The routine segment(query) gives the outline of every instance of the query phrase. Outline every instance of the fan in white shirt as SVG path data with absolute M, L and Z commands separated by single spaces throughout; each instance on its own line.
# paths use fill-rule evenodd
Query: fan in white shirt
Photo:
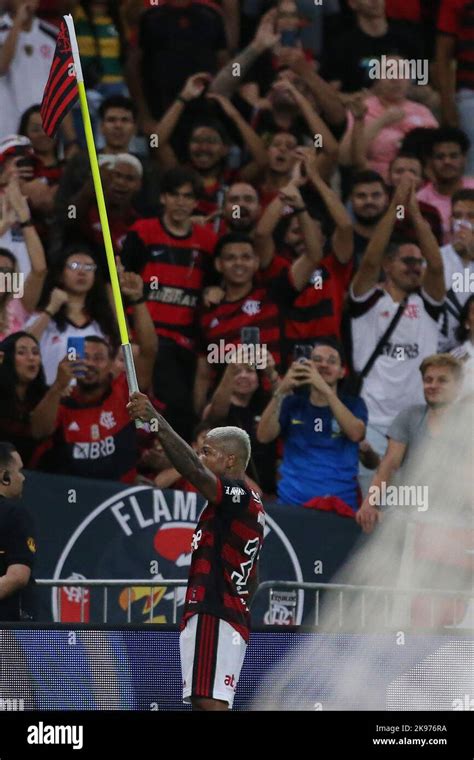
M 76 244 L 65 250 L 61 258 L 50 267 L 42 299 L 39 305 L 40 312 L 32 317 L 27 323 L 27 330 L 39 340 L 47 384 L 51 385 L 56 379 L 58 364 L 67 354 L 68 337 L 86 337 L 94 335 L 107 338 L 114 345 L 118 343 L 116 321 L 109 302 L 106 289 L 97 271 L 97 266 L 91 253 L 82 244 Z
M 386 445 L 386 432 L 394 417 L 407 405 L 424 402 L 417 372 L 423 358 L 436 352 L 439 332 L 438 323 L 443 307 L 445 292 L 442 260 L 437 242 L 428 223 L 421 215 L 412 180 L 407 177 L 398 186 L 386 213 L 379 223 L 368 245 L 350 289 L 350 306 L 353 349 L 353 363 L 357 372 L 361 371 L 388 327 L 404 298 L 409 300 L 397 325 L 365 379 L 361 394 L 369 410 L 369 424 L 367 438 L 377 452 L 383 455 Z M 402 212 L 410 216 L 420 246 L 409 243 L 389 245 L 395 222 Z M 379 284 L 382 266 L 386 282 Z M 373 437 L 370 428 L 374 429 Z
M 464 361 L 464 377 L 461 395 L 463 397 L 474 393 L 474 295 L 471 295 L 465 303 L 460 315 L 460 322 L 456 332 L 456 336 L 460 344 L 450 352 L 453 356 Z
M 0 137 L 17 131 L 21 115 L 30 106 L 41 102 L 54 54 L 57 34 L 57 28 L 35 17 L 35 12 L 39 4 L 38 0 L 12 0 L 12 15 L 4 14 L 0 19 Z
M 451 243 L 440 248 L 444 266 L 446 290 L 446 311 L 442 318 L 439 351 L 444 352 L 449 350 L 458 344 L 456 332 L 459 325 L 462 308 L 474 290 L 474 189 L 461 189 L 454 194 L 452 200 L 452 215 L 451 220 L 452 238 Z

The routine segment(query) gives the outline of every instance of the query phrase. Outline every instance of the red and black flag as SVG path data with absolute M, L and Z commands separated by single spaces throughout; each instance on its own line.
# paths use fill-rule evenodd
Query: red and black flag
M 63 20 L 58 34 L 55 53 L 47 84 L 44 91 L 41 109 L 41 116 L 44 130 L 51 138 L 55 135 L 61 121 L 77 100 L 78 96 L 78 90 L 70 39 L 66 24 Z

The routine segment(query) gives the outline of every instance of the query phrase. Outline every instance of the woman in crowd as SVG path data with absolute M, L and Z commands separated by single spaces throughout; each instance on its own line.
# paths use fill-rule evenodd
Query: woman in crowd
M 55 196 L 64 166 L 64 162 L 58 158 L 58 143 L 57 139 L 49 137 L 44 131 L 40 112 L 41 106 L 37 104 L 30 107 L 23 113 L 19 127 L 19 134 L 29 138 L 34 153 L 32 157 L 33 180 L 40 180 L 34 185 L 39 189 L 35 194 L 35 209 L 45 214 L 50 214 L 53 210 Z
M 38 341 L 31 335 L 24 331 L 20 331 L 12 334 L 0 343 L 0 440 L 7 440 L 14 445 L 20 455 L 25 466 L 27 466 L 38 443 L 31 435 L 30 414 L 42 399 L 47 389 Z
M 39 307 L 39 312 L 27 324 L 28 331 L 39 341 L 48 385 L 54 383 L 59 362 L 66 356 L 68 338 L 94 335 L 108 338 L 112 345 L 118 345 L 117 329 L 114 315 L 109 302 L 106 286 L 97 270 L 97 265 L 92 255 L 84 245 L 76 244 L 69 247 L 55 263 L 50 267 Z

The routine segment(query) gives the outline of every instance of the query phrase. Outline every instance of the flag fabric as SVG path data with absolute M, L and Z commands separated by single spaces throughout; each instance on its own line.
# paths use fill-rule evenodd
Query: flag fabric
M 44 130 L 51 138 L 55 135 L 62 120 L 78 99 L 78 92 L 77 81 L 74 70 L 74 63 L 69 35 L 66 24 L 63 19 L 58 35 L 55 52 L 48 80 L 44 92 L 41 107 L 41 116 Z

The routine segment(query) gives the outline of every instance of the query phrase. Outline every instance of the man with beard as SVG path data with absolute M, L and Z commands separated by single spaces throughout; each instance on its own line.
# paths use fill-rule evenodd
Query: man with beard
M 474 278 L 474 189 L 464 189 L 456 192 L 453 196 L 451 222 L 452 236 L 451 243 L 442 247 L 441 252 L 443 260 L 447 293 L 446 300 L 446 310 L 443 320 L 442 334 L 440 341 L 439 350 L 448 351 L 457 345 L 456 332 L 460 324 L 460 318 L 463 307 L 472 293 L 470 284 Z
M 372 480 L 368 494 L 356 515 L 356 520 L 366 533 L 371 533 L 382 516 L 380 495 L 384 484 L 388 487 L 403 463 L 403 469 L 398 473 L 397 482 L 404 483 L 403 475 L 416 453 L 431 439 L 440 434 L 443 420 L 447 412 L 459 395 L 463 371 L 462 362 L 448 354 L 436 354 L 425 358 L 419 368 L 422 376 L 424 403 L 410 406 L 400 411 L 387 431 L 388 445 L 387 450 Z
M 113 350 L 103 337 L 90 336 L 85 338 L 83 360 L 67 356 L 59 364 L 57 378 L 31 416 L 32 436 L 38 439 L 51 436 L 38 454 L 38 459 L 42 456 L 41 468 L 73 476 L 117 480 L 130 483 L 135 481 L 138 455 L 136 431 L 127 414 L 126 407 L 130 396 L 125 371 L 113 378 L 114 358 Z M 143 281 L 139 275 L 119 270 L 121 289 L 133 311 L 135 334 L 140 351 L 135 361 L 138 383 L 141 388 L 149 388 L 157 347 L 157 339 L 152 321 L 143 298 Z M 72 389 L 71 382 L 76 377 L 77 386 Z
M 108 160 L 101 167 L 101 175 L 108 214 L 111 235 L 115 253 L 120 252 L 129 229 L 137 220 L 139 216 L 135 206 L 136 199 L 142 184 L 143 169 L 140 160 L 128 152 L 116 155 L 103 157 Z M 76 219 L 71 220 L 66 226 L 66 242 L 79 238 L 87 241 L 96 254 L 97 261 L 102 262 L 103 274 L 107 277 L 107 268 L 105 264 L 105 255 L 102 229 L 92 180 L 89 180 L 84 186 L 76 201 Z
M 426 184 L 417 194 L 418 199 L 428 203 L 437 208 L 442 218 L 444 237 L 444 243 L 449 242 L 450 226 L 451 198 L 457 190 L 474 188 L 474 177 L 463 176 L 465 171 L 467 156 L 470 146 L 470 142 L 466 134 L 460 129 L 453 127 L 443 127 L 434 132 L 429 142 L 426 166 L 434 180 Z
M 387 211 L 377 226 L 363 257 L 350 289 L 349 294 L 354 369 L 365 374 L 361 395 L 369 409 L 369 424 L 367 430 L 367 439 L 376 452 L 383 455 L 386 445 L 386 432 L 394 417 L 408 404 L 420 403 L 422 399 L 417 376 L 420 360 L 436 351 L 439 337 L 439 321 L 444 305 L 445 292 L 443 262 L 438 245 L 429 225 L 421 215 L 412 184 L 406 177 L 397 188 Z M 407 243 L 389 244 L 396 218 L 397 211 L 401 206 L 410 217 L 417 235 L 418 245 Z M 375 350 L 390 326 L 392 330 L 374 358 Z M 381 269 L 385 275 L 384 283 L 380 284 Z
M 217 231 L 220 237 L 228 232 L 241 232 L 252 236 L 261 213 L 261 207 L 258 194 L 255 188 L 249 183 L 237 181 L 230 186 L 225 195 L 221 219 L 217 227 Z
M 354 219 L 354 268 L 357 269 L 368 244 L 372 237 L 378 223 L 388 208 L 389 198 L 386 186 L 383 179 L 378 173 L 371 170 L 365 170 L 354 175 L 350 197 Z
M 112 95 L 104 100 L 99 109 L 99 125 L 103 146 L 98 148 L 99 163 L 111 163 L 111 158 L 120 154 L 129 154 L 137 129 L 137 112 L 134 103 L 127 97 L 120 95 Z M 55 198 L 55 207 L 56 225 L 61 228 L 68 223 L 70 205 L 81 205 L 84 194 L 93 197 L 93 190 L 89 158 L 86 150 L 81 150 L 68 160 L 63 171 Z M 142 167 L 142 176 L 141 189 L 136 200 L 137 209 L 144 215 L 156 207 L 156 196 L 159 191 L 159 167 L 147 157 L 135 156 L 139 160 Z M 54 236 L 54 243 L 60 247 L 60 240 Z

